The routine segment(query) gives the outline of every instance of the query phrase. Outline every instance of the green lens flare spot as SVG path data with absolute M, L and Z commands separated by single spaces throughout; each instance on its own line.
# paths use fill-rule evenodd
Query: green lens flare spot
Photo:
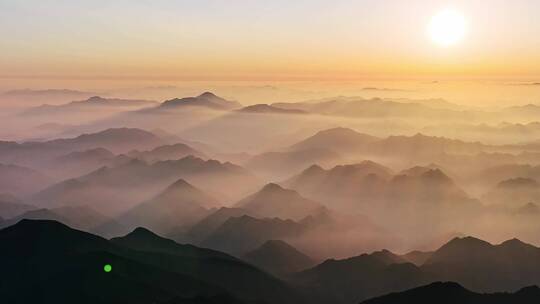
M 108 273 L 112 271 L 112 266 L 109 264 L 105 264 L 103 268 L 106 273 Z

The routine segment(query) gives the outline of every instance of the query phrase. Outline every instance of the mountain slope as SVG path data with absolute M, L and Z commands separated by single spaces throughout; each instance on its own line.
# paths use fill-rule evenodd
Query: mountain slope
M 371 161 L 364 161 L 359 164 L 334 166 L 332 169 L 326 170 L 318 166 L 312 166 L 282 183 L 284 186 L 297 191 L 308 198 L 323 202 L 328 206 L 332 206 L 332 208 L 346 208 L 351 205 L 359 206 L 363 202 L 367 202 L 380 201 L 386 190 L 388 182 L 392 177 L 392 172 L 390 169 Z
M 540 248 L 522 242 L 516 239 L 510 240 L 497 245 L 493 245 L 487 242 L 470 237 L 455 238 L 436 251 L 425 263 L 421 268 L 427 272 L 436 273 L 440 280 L 457 282 L 470 289 L 483 292 L 508 291 L 515 290 L 524 286 L 535 285 L 540 285 Z
M 149 151 L 136 151 L 138 150 L 131 151 L 127 154 L 128 156 L 140 159 L 149 162 L 161 161 L 170 160 L 175 160 L 190 156 L 206 159 L 205 154 L 185 144 L 177 143 L 178 144 L 160 146 L 153 149 Z
M 141 254 L 130 255 L 135 259 L 171 271 L 191 276 L 197 279 L 211 284 L 220 287 L 238 297 L 246 299 L 258 299 L 273 303 L 279 302 L 290 303 L 299 300 L 290 287 L 259 270 L 231 256 L 221 252 L 189 245 L 182 245 L 168 239 L 163 238 L 144 228 L 138 228 L 126 236 L 112 239 L 112 243 L 135 250 Z
M 236 255 L 241 255 L 260 246 L 268 240 L 277 239 L 284 239 L 298 236 L 305 231 L 306 227 L 298 223 L 291 220 L 283 220 L 278 218 L 268 219 L 270 218 L 259 219 L 244 215 L 245 216 L 228 218 L 225 222 L 212 232 L 200 245 L 206 247 Z
M 66 206 L 62 207 L 49 209 L 34 209 L 23 213 L 17 216 L 5 219 L 4 221 L 0 221 L 0 227 L 7 227 L 15 224 L 21 220 L 25 219 L 36 220 L 52 220 L 64 223 L 72 227 L 103 236 L 117 235 L 127 232 L 126 228 L 121 225 L 117 222 L 89 208 L 82 206 L 76 206 L 74 207 Z
M 24 196 L 43 189 L 51 183 L 52 179 L 37 171 L 29 168 L 16 165 L 0 164 L 0 193 L 7 193 L 18 196 Z
M 277 275 L 284 275 L 300 271 L 308 268 L 314 266 L 315 263 L 312 259 L 285 242 L 280 240 L 269 240 L 258 248 L 247 253 L 243 257 L 244 260 L 270 273 Z
M 221 253 L 189 246 L 180 245 L 157 236 L 145 230 L 138 230 L 127 236 L 109 241 L 93 235 L 72 229 L 58 222 L 24 220 L 0 231 L 0 264 L 4 275 L 0 278 L 3 299 L 11 303 L 147 303 L 185 300 L 176 303 L 190 303 L 187 299 L 223 296 L 241 299 L 237 302 L 262 301 L 269 303 L 296 303 L 300 300 L 287 285 L 249 265 Z M 108 273 L 103 271 L 103 264 L 112 264 L 112 271 Z M 66 290 L 58 293 L 59 286 Z
M 395 293 L 364 301 L 360 304 L 393 304 L 398 303 L 402 304 L 425 303 L 456 304 L 454 303 L 467 304 L 510 304 L 514 303 L 527 304 L 539 303 L 540 299 L 540 290 L 537 286 L 529 287 L 521 289 L 514 293 L 505 293 L 485 294 L 475 293 L 464 288 L 457 283 L 447 282 L 437 282 L 428 285 L 401 292 Z
M 194 187 L 182 179 L 180 179 L 169 186 L 162 192 L 153 198 L 136 206 L 117 218 L 118 221 L 129 228 L 133 228 L 139 226 L 143 226 L 161 234 L 166 234 L 170 232 L 172 228 L 183 225 L 188 226 L 192 225 L 210 213 L 209 209 L 217 205 L 217 201 L 213 198 L 200 190 Z
M 25 204 L 14 196 L 10 194 L 4 193 L 0 193 L 0 217 L 5 219 L 14 217 L 22 214 L 28 211 L 35 209 L 35 207 L 30 205 Z
M 4 274 L 0 279 L 3 300 L 12 303 L 148 303 L 154 301 L 162 301 L 178 296 L 187 297 L 223 293 L 219 288 L 187 276 L 171 272 L 122 256 L 123 250 L 104 239 L 72 229 L 57 222 L 23 220 L 16 225 L 0 230 L 0 262 Z M 113 265 L 113 272 L 105 273 L 102 266 L 107 263 Z M 57 291 L 60 285 L 63 291 Z
M 132 128 L 111 128 L 99 132 L 80 135 L 72 138 L 64 138 L 41 142 L 26 142 L 22 143 L 10 142 L 0 142 L 0 162 L 32 166 L 43 166 L 47 165 L 49 161 L 72 152 L 88 150 L 98 148 L 106 149 L 114 153 L 126 153 L 134 149 L 143 150 L 151 149 L 164 144 L 163 140 L 151 133 L 140 129 Z
M 491 204 L 500 204 L 512 207 L 518 207 L 530 202 L 536 202 L 540 201 L 540 184 L 535 179 L 522 177 L 517 177 L 501 181 L 492 189 L 483 195 L 481 199 L 485 202 Z
M 320 131 L 314 135 L 302 141 L 297 143 L 290 147 L 291 150 L 323 149 L 331 149 L 337 152 L 351 152 L 366 149 L 368 145 L 380 139 L 379 138 L 357 132 L 351 129 L 345 128 L 335 128 L 331 129 Z
M 296 191 L 282 188 L 282 187 L 276 184 L 270 183 L 265 186 L 259 191 L 237 202 L 235 206 L 249 211 L 253 213 L 258 214 L 264 217 L 277 217 L 283 219 L 300 220 L 308 216 L 316 215 L 325 211 L 326 209 L 318 203 L 302 197 Z
M 329 149 L 318 149 L 310 149 L 279 152 L 267 152 L 255 155 L 248 160 L 246 164 L 246 167 L 255 172 L 266 175 L 271 178 L 285 178 L 298 171 L 315 164 L 326 166 L 334 165 L 343 161 L 342 157 L 340 155 Z
M 253 217 L 257 217 L 259 216 L 247 210 L 239 208 L 233 208 L 221 207 L 195 224 L 186 231 L 178 229 L 170 234 L 173 239 L 180 241 L 186 241 L 195 244 L 199 244 L 209 236 L 230 218 L 248 215 Z
M 293 279 L 298 284 L 305 287 L 305 292 L 312 295 L 315 299 L 320 298 L 326 299 L 325 303 L 350 303 L 386 294 L 393 291 L 399 291 L 429 283 L 430 279 L 417 267 L 410 263 L 406 263 L 404 259 L 386 250 L 340 260 L 330 259 L 312 268 L 296 274 Z

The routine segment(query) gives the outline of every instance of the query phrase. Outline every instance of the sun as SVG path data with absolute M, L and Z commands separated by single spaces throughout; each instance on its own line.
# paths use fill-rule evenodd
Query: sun
M 454 45 L 463 40 L 466 32 L 466 22 L 464 16 L 458 11 L 448 9 L 441 11 L 432 17 L 429 27 L 429 34 L 432 40 L 438 45 L 446 47 Z

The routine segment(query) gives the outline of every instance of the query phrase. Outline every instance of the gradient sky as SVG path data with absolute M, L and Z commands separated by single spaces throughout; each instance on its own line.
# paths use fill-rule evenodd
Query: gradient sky
M 457 1 L 419 0 L 271 0 L 179 0 L 175 1 L 153 0 L 115 0 L 70 1 L 34 0 L 0 0 L 0 78 L 117 78 L 121 77 L 167 79 L 326 79 L 447 77 L 522 79 L 533 80 L 540 75 L 540 0 L 479 0 Z M 467 35 L 460 44 L 443 49 L 431 41 L 426 32 L 431 16 L 446 8 L 453 8 L 462 12 L 468 23 Z

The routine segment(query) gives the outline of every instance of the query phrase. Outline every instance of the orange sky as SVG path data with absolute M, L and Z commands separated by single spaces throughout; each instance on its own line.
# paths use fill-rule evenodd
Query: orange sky
M 0 50 L 0 78 L 17 79 L 22 83 L 28 78 L 53 79 L 65 78 L 92 79 L 226 79 L 261 79 L 276 80 L 299 79 L 340 79 L 485 78 L 517 79 L 531 81 L 540 76 L 540 22 L 536 15 L 540 10 L 540 2 L 531 0 L 504 1 L 500 0 L 439 1 L 435 0 L 386 1 L 354 0 L 325 1 L 321 0 L 231 1 L 210 0 L 192 1 L 54 1 L 9 1 L 0 1 Z M 468 23 L 464 41 L 446 48 L 437 45 L 427 36 L 427 28 L 432 16 L 447 7 L 461 12 Z

